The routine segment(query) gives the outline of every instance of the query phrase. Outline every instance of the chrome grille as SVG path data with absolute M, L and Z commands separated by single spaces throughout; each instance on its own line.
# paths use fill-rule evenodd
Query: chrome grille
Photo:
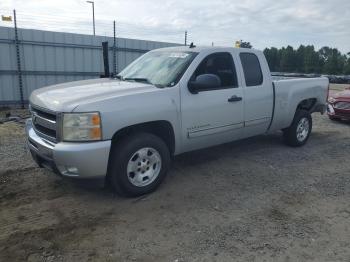
M 55 142 L 57 141 L 57 124 L 56 126 L 57 117 L 56 113 L 48 110 L 36 107 L 32 105 L 31 106 L 31 115 L 34 128 L 37 134 L 42 137 L 50 141 Z
M 339 109 L 350 110 L 350 102 L 337 102 L 334 106 L 334 108 Z

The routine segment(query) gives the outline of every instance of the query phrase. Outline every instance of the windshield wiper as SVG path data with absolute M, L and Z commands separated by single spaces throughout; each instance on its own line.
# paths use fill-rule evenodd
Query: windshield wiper
M 128 77 L 130 78 L 124 78 L 124 80 L 127 80 L 139 82 L 145 82 L 149 84 L 151 84 L 153 83 L 148 80 L 150 79 L 144 78 L 140 78 L 136 77 L 134 78 Z
M 121 78 L 124 80 L 128 81 L 143 82 L 153 85 L 158 88 L 164 88 L 164 86 L 159 84 L 155 84 L 151 82 L 148 78 L 140 78 L 136 77 L 134 78 L 128 77 L 130 78 Z
M 124 80 L 122 76 L 120 75 L 116 75 L 115 78 L 122 80 Z

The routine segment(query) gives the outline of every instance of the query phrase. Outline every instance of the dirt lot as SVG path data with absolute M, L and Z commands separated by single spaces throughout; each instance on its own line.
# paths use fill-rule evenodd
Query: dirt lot
M 314 114 L 314 131 L 307 145 L 301 148 L 290 148 L 283 144 L 279 133 L 190 153 L 177 157 L 165 182 L 155 193 L 138 199 L 125 199 L 115 196 L 110 190 L 87 187 L 63 180 L 50 172 L 36 167 L 26 149 L 22 123 L 6 123 L 0 125 L 0 261 L 203 261 L 350 261 L 350 123 L 332 122 L 326 117 Z

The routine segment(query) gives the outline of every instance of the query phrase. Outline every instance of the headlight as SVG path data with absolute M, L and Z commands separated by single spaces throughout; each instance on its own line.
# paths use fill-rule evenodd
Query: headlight
M 62 135 L 63 141 L 92 141 L 101 140 L 102 138 L 101 120 L 100 115 L 97 111 L 93 113 L 65 113 L 63 116 L 63 122 Z
M 328 100 L 328 102 L 332 104 L 336 101 L 333 97 L 329 97 Z

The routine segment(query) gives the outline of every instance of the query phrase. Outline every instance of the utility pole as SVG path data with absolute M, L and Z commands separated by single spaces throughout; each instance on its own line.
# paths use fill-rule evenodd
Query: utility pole
M 187 46 L 187 29 L 185 32 L 185 46 Z
M 88 3 L 92 4 L 92 8 L 93 18 L 93 34 L 95 37 L 95 21 L 94 6 L 94 1 L 85 1 Z
M 18 33 L 17 27 L 16 10 L 13 10 L 14 20 L 15 38 L 15 43 L 17 62 L 17 71 L 19 83 L 20 93 L 21 106 L 23 110 L 24 108 L 24 101 L 23 88 L 23 84 L 21 67 L 21 63 L 19 46 Z

